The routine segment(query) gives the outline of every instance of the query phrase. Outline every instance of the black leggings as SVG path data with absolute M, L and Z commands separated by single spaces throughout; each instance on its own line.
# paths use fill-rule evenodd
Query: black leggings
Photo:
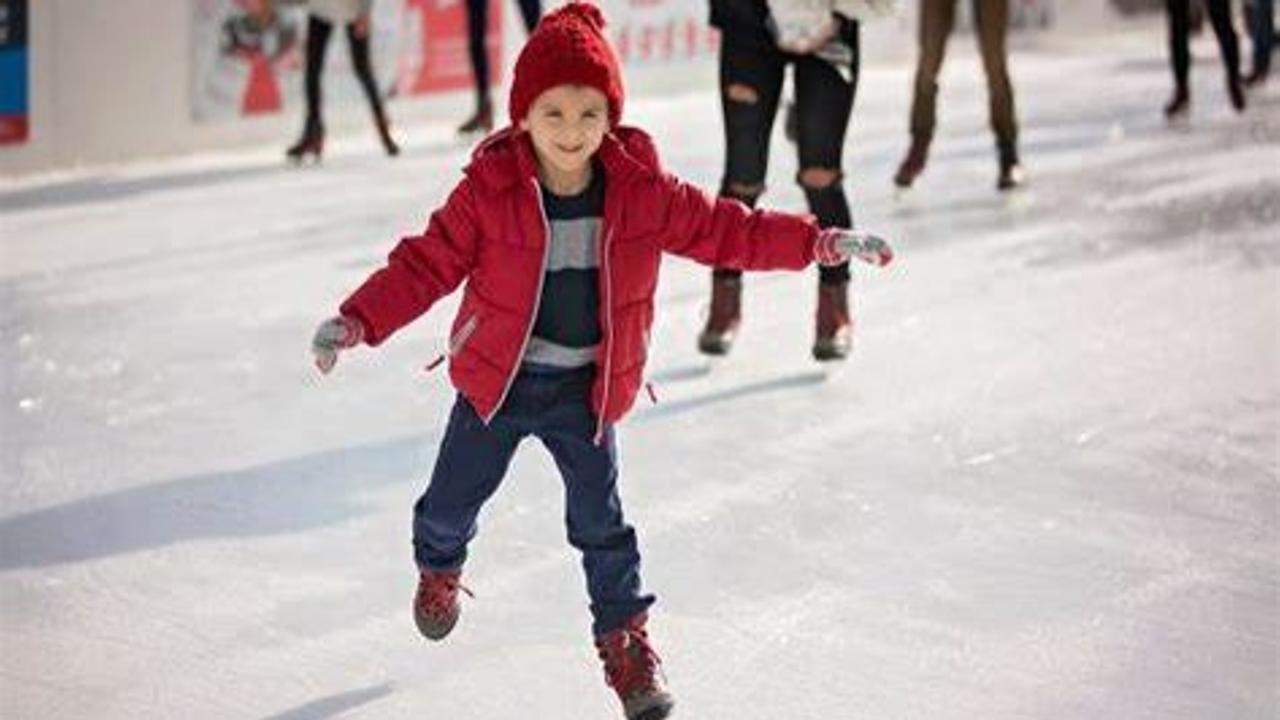
M 726 146 L 726 158 L 720 193 L 753 206 L 765 189 L 771 133 L 779 105 L 787 65 L 794 65 L 798 153 L 800 172 L 810 169 L 841 171 L 844 139 L 854 104 L 860 65 L 857 33 L 852 34 L 852 78 L 849 82 L 827 61 L 811 56 L 785 53 L 773 47 L 736 45 L 727 35 L 722 42 L 720 56 L 720 87 Z M 824 188 L 802 186 L 810 209 L 822 227 L 852 227 L 852 217 L 840 174 L 834 183 Z M 848 263 L 839 266 L 819 268 L 822 283 L 848 282 Z M 717 267 L 716 276 L 739 277 L 740 271 Z
M 468 47 L 476 85 L 477 95 L 482 101 L 490 99 L 490 78 L 488 52 L 484 42 L 488 22 L 489 0 L 467 0 Z M 536 25 L 541 15 L 541 0 L 518 0 L 519 7 L 526 29 L 531 32 Z
M 1166 0 L 1169 22 L 1169 39 L 1170 55 L 1176 88 L 1184 92 L 1188 90 L 1191 59 L 1189 47 L 1190 15 L 1190 0 Z M 1238 39 L 1232 24 L 1231 0 L 1204 0 L 1228 75 L 1233 78 L 1238 78 L 1240 65 Z
M 321 101 L 321 79 L 328 44 L 333 27 L 332 23 L 315 15 L 309 15 L 307 32 L 305 73 L 306 121 L 309 128 L 322 126 Z M 354 23 L 348 23 L 345 28 L 353 67 L 371 107 L 375 120 L 380 123 L 385 121 L 384 111 L 370 60 L 370 46 L 368 34 L 363 37 L 357 35 Z

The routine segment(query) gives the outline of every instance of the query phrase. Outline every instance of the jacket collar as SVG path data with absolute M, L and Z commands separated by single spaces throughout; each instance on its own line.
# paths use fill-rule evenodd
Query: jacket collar
M 528 133 L 510 126 L 485 139 L 473 152 L 471 161 L 464 172 L 471 178 L 494 190 L 506 190 L 517 183 L 537 176 L 536 156 Z M 610 180 L 623 180 L 638 176 L 650 176 L 659 174 L 661 170 L 652 141 L 647 134 L 637 128 L 618 126 L 605 135 L 597 154 Z

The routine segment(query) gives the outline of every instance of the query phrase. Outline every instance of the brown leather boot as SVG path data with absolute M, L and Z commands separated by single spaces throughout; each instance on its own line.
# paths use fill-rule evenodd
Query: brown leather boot
M 712 295 L 710 309 L 705 326 L 698 338 L 698 348 L 703 354 L 719 356 L 726 355 L 732 347 L 741 319 L 741 297 L 742 281 L 741 277 L 712 275 Z
M 900 165 L 894 177 L 894 183 L 900 188 L 910 188 L 926 167 L 931 138 L 920 136 L 913 136 L 911 144 L 907 154 Z
M 848 303 L 848 281 L 836 283 L 820 283 L 818 289 L 818 301 L 815 328 L 815 340 L 812 350 L 814 359 L 820 361 L 844 360 L 851 351 L 852 339 L 852 319 Z

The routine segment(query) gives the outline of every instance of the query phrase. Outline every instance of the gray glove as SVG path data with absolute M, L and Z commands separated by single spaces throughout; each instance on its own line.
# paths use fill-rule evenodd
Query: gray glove
M 883 267 L 891 263 L 894 257 L 893 251 L 887 241 L 880 237 L 863 230 L 836 228 L 827 228 L 822 231 L 815 244 L 815 258 L 821 265 L 837 265 L 854 258 L 870 264 Z
M 330 372 L 336 363 L 339 351 L 357 346 L 362 340 L 364 333 L 362 324 L 353 318 L 339 315 L 326 320 L 318 327 L 313 338 L 311 347 L 316 367 L 324 374 Z

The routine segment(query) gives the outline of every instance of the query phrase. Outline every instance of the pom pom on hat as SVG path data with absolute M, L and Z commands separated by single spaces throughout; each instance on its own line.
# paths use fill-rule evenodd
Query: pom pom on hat
M 547 18 L 555 17 L 559 18 L 570 17 L 589 24 L 597 33 L 602 32 L 606 24 L 603 13 L 598 6 L 587 2 L 578 1 L 569 3 L 551 14 Z
M 599 7 L 586 2 L 574 1 L 543 17 L 528 39 L 516 62 L 509 103 L 511 124 L 518 124 L 526 117 L 531 104 L 544 92 L 559 85 L 585 85 L 599 90 L 608 100 L 610 126 L 616 126 L 620 121 L 623 104 L 623 85 L 617 59 L 604 33 L 605 19 Z

